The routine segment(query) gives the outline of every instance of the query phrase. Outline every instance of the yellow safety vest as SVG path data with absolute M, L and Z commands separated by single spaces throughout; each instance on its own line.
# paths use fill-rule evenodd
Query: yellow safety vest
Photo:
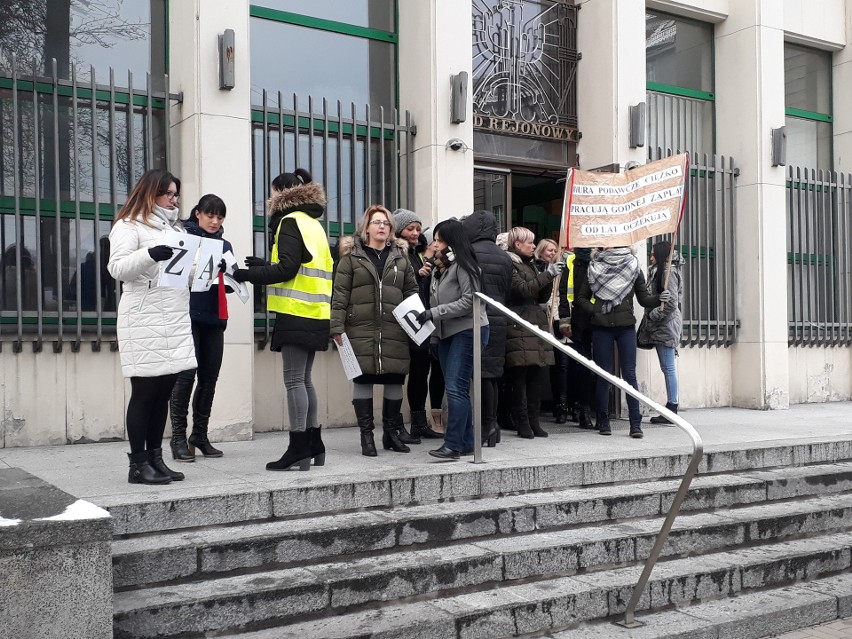
M 296 276 L 287 282 L 267 285 L 267 310 L 295 316 L 321 320 L 330 319 L 330 306 L 333 283 L 333 262 L 325 232 L 320 222 L 303 212 L 296 211 L 283 217 L 277 230 L 271 258 L 273 263 L 279 263 L 278 249 L 281 226 L 286 218 L 294 219 L 298 227 L 305 245 L 312 256 L 311 262 L 301 264 Z
M 572 303 L 574 299 L 574 272 L 573 265 L 576 254 L 570 253 L 566 259 L 566 268 L 568 271 L 568 277 L 566 282 L 567 290 L 567 300 Z

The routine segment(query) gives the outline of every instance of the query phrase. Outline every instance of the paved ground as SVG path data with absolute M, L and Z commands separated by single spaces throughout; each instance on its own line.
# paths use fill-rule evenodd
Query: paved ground
M 821 625 L 803 629 L 777 636 L 776 639 L 847 639 L 852 638 L 852 619 L 843 619 Z

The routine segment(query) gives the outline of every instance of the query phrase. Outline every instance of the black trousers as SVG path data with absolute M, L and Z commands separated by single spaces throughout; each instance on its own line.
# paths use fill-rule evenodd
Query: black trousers
M 444 377 L 438 360 L 433 358 L 428 350 L 418 349 L 410 349 L 410 364 L 409 375 L 406 393 L 410 411 L 424 411 L 428 392 L 431 409 L 441 409 L 444 395 Z
M 163 376 L 149 377 L 131 377 L 131 396 L 128 404 L 126 422 L 128 437 L 132 454 L 162 447 L 162 440 L 168 414 L 170 397 L 177 378 L 177 373 Z
M 539 423 L 540 403 L 543 368 L 537 365 L 513 367 L 507 369 L 510 383 L 512 412 L 516 427 L 520 429 Z

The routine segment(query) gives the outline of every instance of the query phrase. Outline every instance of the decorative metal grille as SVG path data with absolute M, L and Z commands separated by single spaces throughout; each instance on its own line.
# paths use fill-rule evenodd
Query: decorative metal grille
M 487 116 L 525 122 L 577 127 L 576 89 L 575 83 L 578 55 L 576 44 L 577 7 L 563 0 L 473 0 L 473 103 L 475 112 Z

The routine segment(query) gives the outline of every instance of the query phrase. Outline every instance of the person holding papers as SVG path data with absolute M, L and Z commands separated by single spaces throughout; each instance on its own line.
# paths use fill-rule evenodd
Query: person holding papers
M 185 218 L 177 207 L 181 182 L 166 170 L 150 170 L 142 176 L 115 219 L 109 235 L 110 242 L 109 273 L 124 284 L 117 315 L 117 334 L 123 376 L 130 378 L 131 394 L 127 409 L 126 424 L 130 446 L 128 483 L 163 484 L 184 479 L 184 475 L 167 468 L 162 457 L 162 442 L 172 390 L 180 372 L 197 368 L 189 314 L 189 285 L 177 288 L 160 286 L 161 263 L 171 259 L 174 251 L 164 242 L 169 231 L 184 232 L 181 220 Z
M 420 325 L 432 320 L 436 328 L 430 339 L 432 347 L 436 349 L 444 376 L 448 407 L 448 417 L 443 446 L 428 452 L 431 456 L 446 460 L 458 460 L 461 454 L 471 453 L 474 447 L 470 385 L 473 368 L 473 294 L 481 289 L 482 271 L 462 223 L 454 218 L 438 223 L 434 232 L 436 267 L 430 287 L 430 309 L 422 312 L 418 318 Z M 484 347 L 488 344 L 489 328 L 486 307 L 484 302 L 480 307 L 481 333 L 478 337 Z
M 208 426 L 218 377 L 222 362 L 224 347 L 224 333 L 228 320 L 226 292 L 222 275 L 225 265 L 224 258 L 219 266 L 219 279 L 206 291 L 190 292 L 190 314 L 193 338 L 198 365 L 197 372 L 198 382 L 193 396 L 196 373 L 196 369 L 185 370 L 179 374 L 171 396 L 170 411 L 172 434 L 170 445 L 173 459 L 186 462 L 195 461 L 195 447 L 206 457 L 222 457 L 223 453 L 211 445 L 208 438 Z M 189 234 L 205 238 L 223 241 L 223 253 L 233 250 L 229 241 L 223 239 L 224 229 L 222 225 L 226 214 L 226 204 L 217 195 L 209 194 L 203 196 L 192 210 L 189 219 L 183 224 Z M 192 430 L 188 443 L 186 438 L 188 409 L 191 395 L 193 412 Z
M 409 372 L 409 351 L 407 334 L 393 315 L 394 308 L 406 298 L 417 294 L 418 288 L 414 272 L 408 257 L 408 241 L 395 237 L 394 217 L 381 205 L 371 205 L 359 221 L 354 237 L 342 238 L 339 245 L 340 260 L 335 273 L 331 314 L 331 333 L 339 347 L 343 344 L 342 333 L 346 334 L 362 371 L 361 375 L 354 378 L 353 404 L 360 432 L 362 455 L 372 457 L 377 455 L 374 439 L 373 384 L 383 384 L 384 390 L 382 413 L 383 421 L 383 449 L 407 454 L 410 450 L 406 444 L 421 442 L 405 432 L 401 410 L 405 375 Z
M 258 257 L 246 257 L 247 269 L 236 269 L 233 276 L 236 281 L 267 285 L 267 307 L 276 317 L 271 342 L 271 350 L 282 353 L 284 385 L 286 389 L 289 421 L 289 446 L 281 458 L 266 465 L 268 471 L 285 471 L 297 466 L 302 471 L 310 470 L 311 458 L 317 467 L 325 463 L 325 450 L 317 418 L 318 402 L 311 376 L 316 352 L 328 350 L 329 326 L 333 271 L 333 263 L 325 230 L 318 219 L 325 213 L 326 195 L 322 185 L 313 182 L 309 172 L 299 168 L 293 173 L 283 173 L 272 181 L 272 195 L 268 201 L 270 262 Z

